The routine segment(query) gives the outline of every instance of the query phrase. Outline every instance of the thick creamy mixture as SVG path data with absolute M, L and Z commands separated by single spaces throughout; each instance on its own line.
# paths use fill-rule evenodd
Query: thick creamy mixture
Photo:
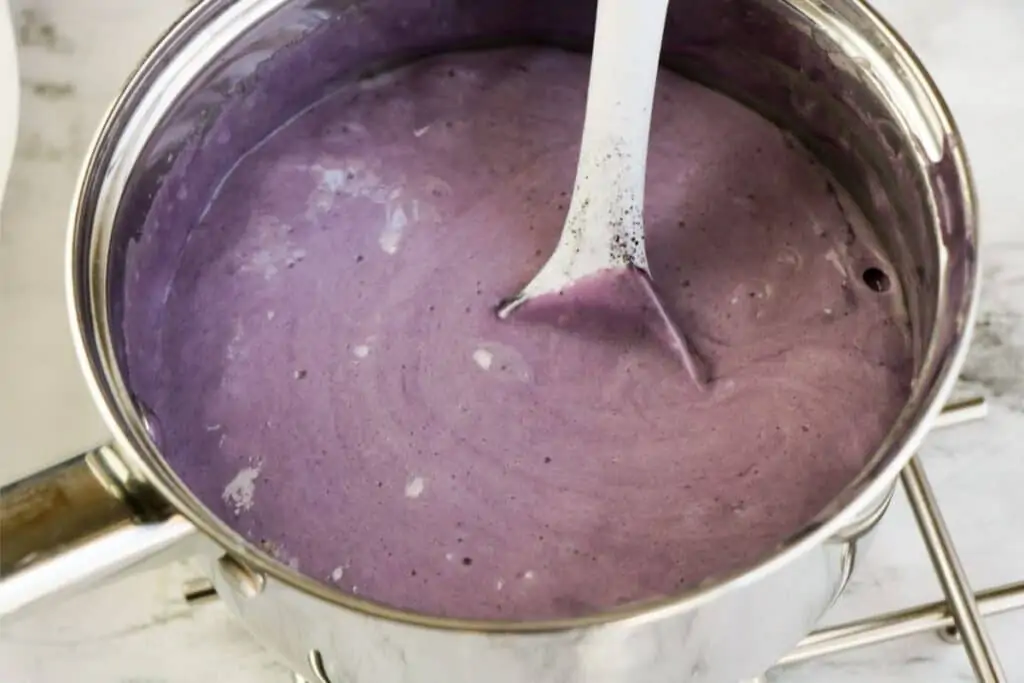
M 899 286 L 852 204 L 807 153 L 771 124 L 734 102 L 667 72 L 661 74 L 654 112 L 647 189 L 648 252 L 654 279 L 712 377 L 704 392 L 693 387 L 626 279 L 580 292 L 573 306 L 499 322 L 493 307 L 528 281 L 555 246 L 571 193 L 587 85 L 588 59 L 555 50 L 526 48 L 436 57 L 344 89 L 297 117 L 239 162 L 184 246 L 163 314 L 159 391 L 145 397 L 169 461 L 206 504 L 246 535 L 300 570 L 341 589 L 398 607 L 450 616 L 500 618 L 571 616 L 680 591 L 713 574 L 742 568 L 797 531 L 854 477 L 883 438 L 908 393 L 911 361 Z

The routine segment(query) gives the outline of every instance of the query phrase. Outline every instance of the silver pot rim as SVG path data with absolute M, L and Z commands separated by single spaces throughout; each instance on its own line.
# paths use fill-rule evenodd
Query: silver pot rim
M 960 333 L 943 349 L 929 341 L 926 356 L 933 359 L 932 382 L 914 414 L 901 417 L 908 426 L 888 445 L 895 457 L 877 458 L 802 531 L 781 542 L 775 551 L 751 567 L 709 579 L 676 595 L 577 618 L 515 621 L 448 618 L 399 610 L 333 589 L 278 562 L 237 534 L 199 502 L 160 456 L 120 374 L 114 354 L 104 290 L 108 259 L 104 234 L 113 224 L 120 196 L 111 196 L 110 185 L 123 184 L 133 160 L 116 157 L 123 140 L 122 119 L 136 117 L 143 104 L 151 115 L 170 102 L 170 95 L 153 87 L 161 78 L 178 83 L 188 80 L 205 60 L 226 46 L 234 34 L 228 29 L 234 21 L 254 22 L 287 4 L 290 0 L 202 0 L 191 8 L 160 38 L 127 81 L 120 95 L 108 110 L 91 143 L 78 180 L 72 206 L 66 256 L 66 294 L 75 349 L 94 400 L 131 471 L 125 476 L 153 490 L 237 561 L 315 597 L 371 616 L 416 626 L 455 631 L 497 633 L 545 633 L 664 619 L 693 609 L 734 588 L 760 580 L 811 547 L 834 540 L 868 503 L 883 497 L 923 439 L 952 390 L 968 350 L 980 297 L 980 264 L 975 253 L 967 279 L 968 290 L 954 314 Z M 888 23 L 863 0 L 836 0 L 862 23 L 858 29 L 873 38 L 869 58 L 874 58 L 878 78 L 892 80 L 887 85 L 931 116 L 910 123 L 926 151 L 947 156 L 955 169 L 966 229 L 977 244 L 978 226 L 974 182 L 958 128 L 940 92 L 912 50 Z M 167 61 L 165 56 L 194 38 L 192 31 L 205 23 L 206 40 L 183 65 L 178 55 Z M 814 0 L 780 0 L 799 11 L 821 13 Z M 134 139 L 147 138 L 149 130 L 135 130 Z M 939 291 L 939 310 L 943 309 L 945 293 Z M 93 195 L 96 182 L 101 185 L 98 199 Z

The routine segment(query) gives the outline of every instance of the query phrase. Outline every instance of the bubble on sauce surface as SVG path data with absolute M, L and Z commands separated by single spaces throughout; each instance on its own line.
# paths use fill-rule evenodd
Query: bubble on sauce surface
M 286 269 L 292 268 L 307 257 L 306 249 L 291 244 L 290 234 L 294 231 L 292 226 L 273 216 L 259 216 L 254 219 L 254 224 L 245 231 L 246 239 L 243 243 L 248 252 L 242 259 L 237 271 L 242 274 L 256 274 L 269 281 Z
M 421 496 L 425 488 L 425 480 L 421 477 L 417 476 L 410 479 L 407 483 L 404 490 L 406 498 L 415 499 Z
M 472 357 L 475 363 L 483 370 L 489 370 L 493 362 L 493 353 L 484 348 L 478 348 L 473 352 Z
M 497 379 L 525 383 L 531 382 L 533 378 L 533 370 L 521 351 L 510 345 L 494 341 L 490 341 L 479 344 L 472 355 L 474 362 L 481 368 Z
M 222 494 L 223 500 L 230 505 L 236 516 L 253 508 L 255 494 L 255 484 L 260 472 L 260 467 L 250 466 L 241 469 L 225 487 Z
M 386 254 L 393 255 L 397 252 L 405 230 L 409 223 L 408 217 L 403 206 L 399 205 L 389 206 L 385 220 L 385 224 L 378 240 L 380 247 Z

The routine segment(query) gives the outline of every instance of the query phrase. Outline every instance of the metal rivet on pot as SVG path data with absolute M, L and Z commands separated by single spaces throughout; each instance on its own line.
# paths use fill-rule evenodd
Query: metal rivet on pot
M 246 598 L 251 598 L 261 593 L 265 585 L 265 577 L 260 573 L 251 569 L 229 555 L 224 555 L 218 561 L 218 566 L 225 581 L 236 594 Z

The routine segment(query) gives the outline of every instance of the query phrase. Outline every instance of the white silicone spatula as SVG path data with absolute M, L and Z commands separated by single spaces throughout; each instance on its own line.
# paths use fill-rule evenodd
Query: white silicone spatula
M 565 290 L 568 285 L 605 270 L 632 268 L 648 272 L 643 229 L 644 184 L 652 108 L 668 0 L 599 0 L 587 100 L 575 185 L 560 239 L 552 256 L 520 293 L 503 304 L 498 313 L 503 318 L 528 299 Z
M 703 373 L 681 333 L 668 316 L 651 283 L 645 247 L 643 210 L 647 157 L 652 110 L 668 0 L 599 0 L 584 122 L 574 190 L 558 244 L 553 254 L 521 292 L 499 305 L 498 316 L 505 318 L 530 299 L 561 292 L 584 278 L 607 271 L 631 271 L 639 275 L 669 331 L 669 337 L 687 369 L 698 385 L 703 383 Z

